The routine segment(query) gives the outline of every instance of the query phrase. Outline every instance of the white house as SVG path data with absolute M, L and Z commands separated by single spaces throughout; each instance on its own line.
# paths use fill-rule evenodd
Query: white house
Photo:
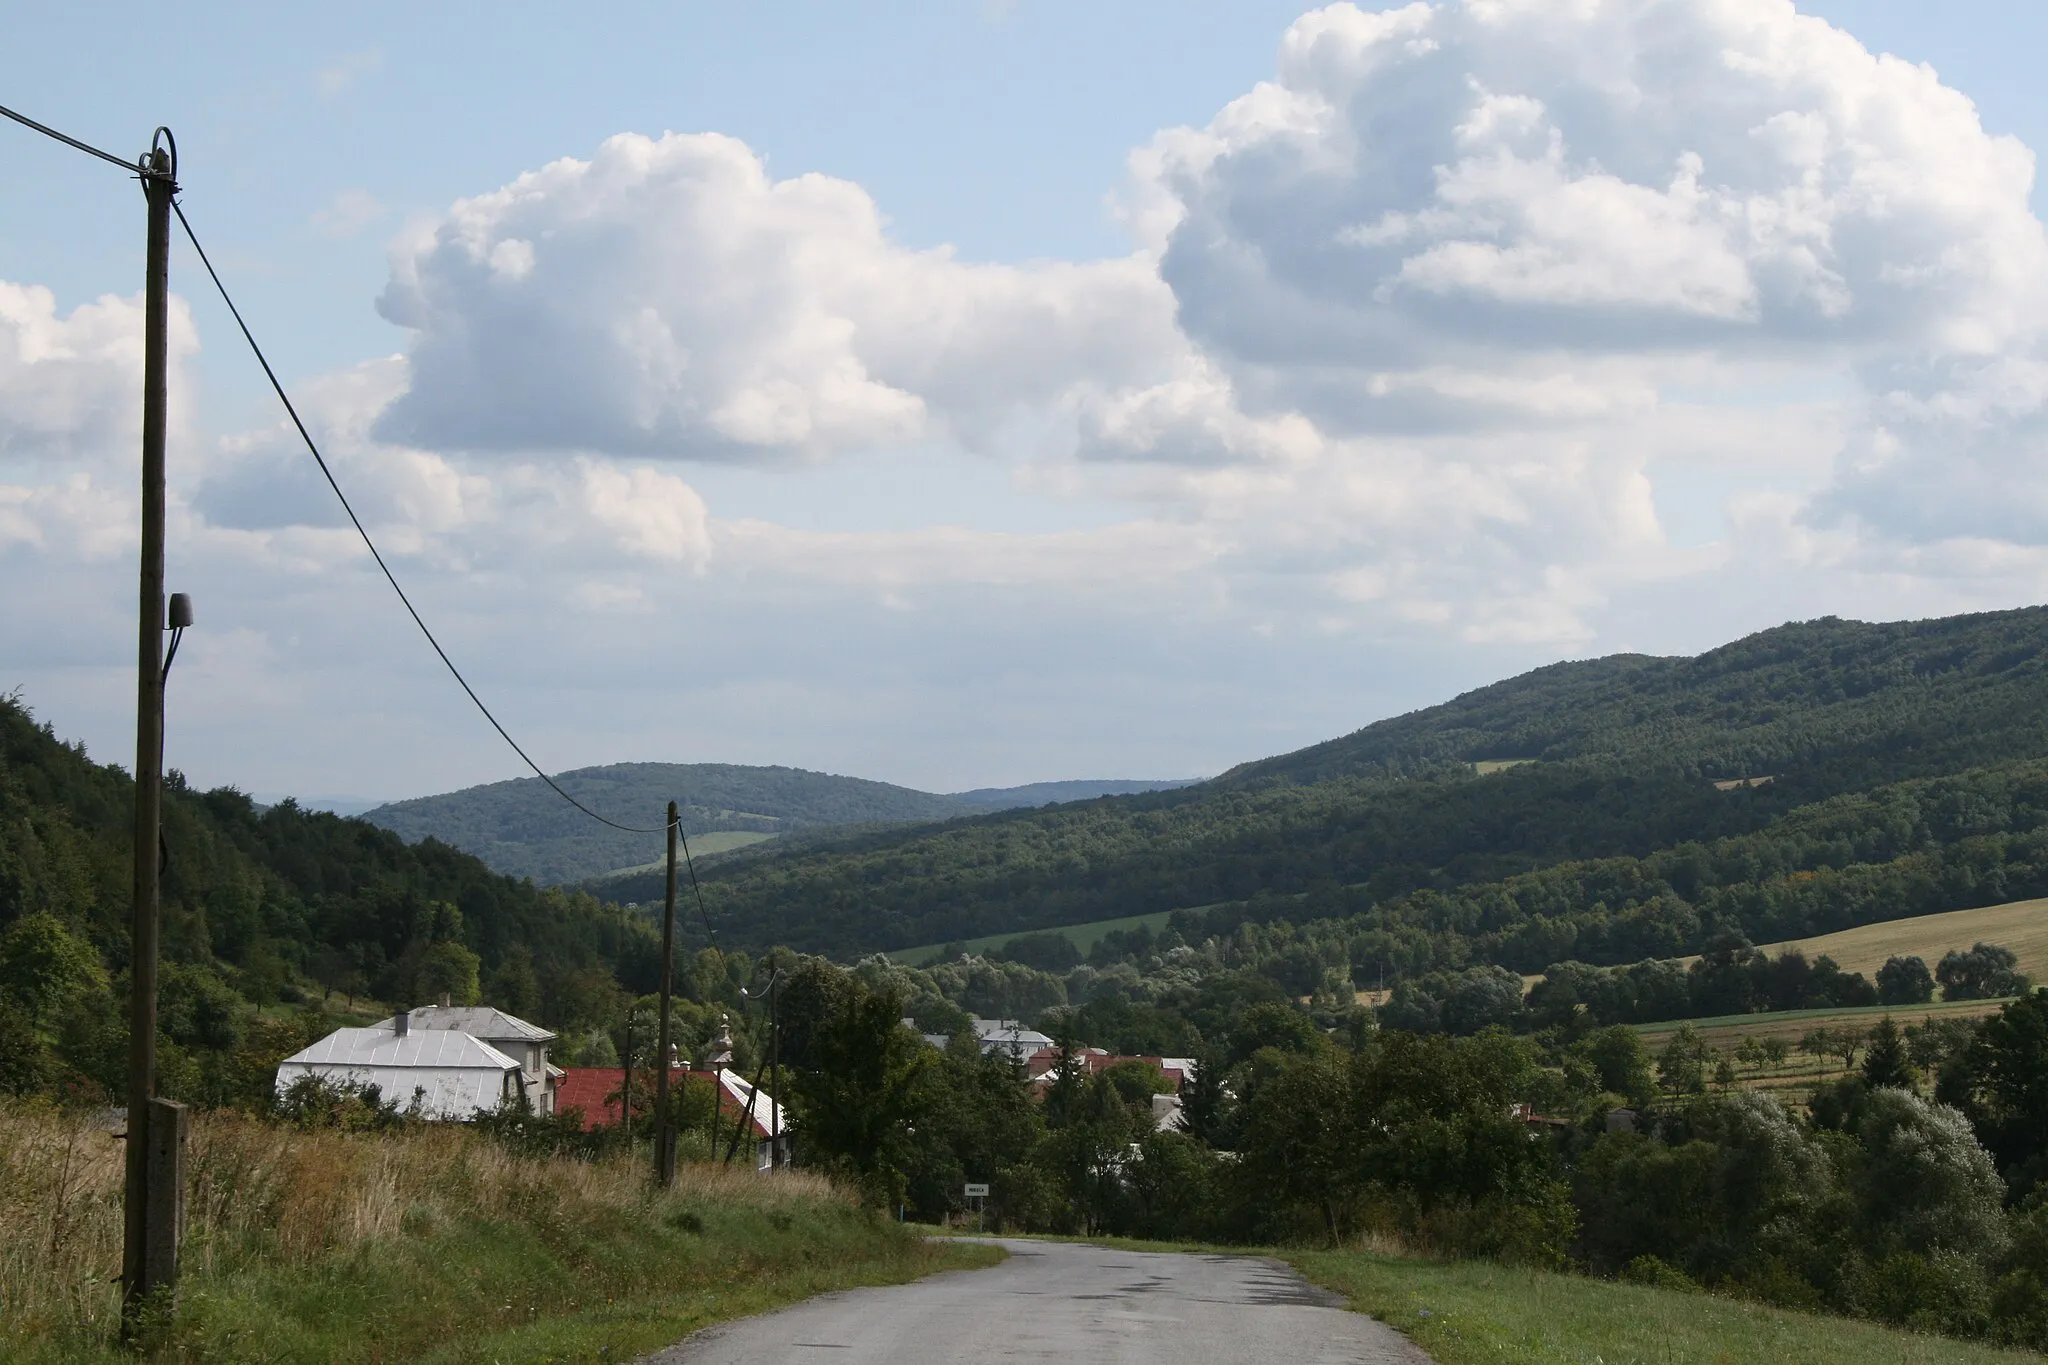
M 714 1074 L 720 1090 L 716 1108 L 722 1122 L 732 1122 L 724 1118 L 729 1106 L 737 1114 L 744 1113 L 750 1135 L 754 1138 L 756 1168 L 764 1172 L 773 1169 L 775 1144 L 781 1143 L 781 1162 L 787 1165 L 789 1157 L 790 1129 L 782 1106 L 764 1090 L 757 1090 L 749 1081 L 728 1068 L 720 1068 Z
M 1025 1061 L 1041 1050 L 1054 1045 L 1054 1040 L 1048 1035 L 1024 1027 L 1017 1020 L 991 1020 L 970 1016 L 972 1025 L 984 1055 L 1002 1052 L 1019 1061 Z
M 520 1087 L 529 1111 L 548 1116 L 556 1111 L 556 1091 L 564 1072 L 547 1061 L 548 1046 L 558 1035 L 490 1006 L 457 1007 L 446 1004 L 416 1008 L 407 1012 L 409 1031 L 451 1031 L 469 1035 L 521 1063 Z M 394 1032 L 399 1015 L 381 1021 L 374 1027 Z
M 463 1120 L 520 1100 L 522 1063 L 471 1035 L 453 1030 L 407 1030 L 400 1014 L 394 1026 L 339 1029 L 279 1064 L 275 1085 L 280 1096 L 303 1077 L 313 1076 L 339 1087 L 359 1089 L 375 1085 L 381 1097 L 430 1119 Z

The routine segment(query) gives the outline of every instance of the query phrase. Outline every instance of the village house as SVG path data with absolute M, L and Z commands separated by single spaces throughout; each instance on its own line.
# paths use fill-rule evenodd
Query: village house
M 278 1064 L 275 1091 L 282 1097 L 303 1079 L 313 1078 L 340 1090 L 364 1091 L 374 1087 L 379 1098 L 431 1120 L 464 1120 L 520 1102 L 521 1063 L 470 1035 L 450 1030 L 410 1031 L 402 1013 L 392 1023 L 375 1027 L 339 1029 Z
M 521 1063 L 520 1089 L 530 1111 L 545 1116 L 556 1112 L 555 1090 L 563 1072 L 548 1062 L 548 1048 L 557 1034 L 490 1006 L 451 1006 L 445 997 L 440 1005 L 419 1007 L 409 1010 L 409 1029 L 461 1032 L 485 1043 Z M 388 1029 L 395 1026 L 396 1015 L 374 1026 Z
M 1018 1020 L 991 1020 L 970 1016 L 970 1022 L 984 1055 L 1001 1052 L 1021 1061 L 1054 1044 L 1054 1039 L 1043 1033 L 1023 1027 Z
M 778 1164 L 776 1146 L 780 1144 L 780 1165 L 789 1164 L 790 1136 L 787 1112 L 773 1097 L 730 1068 L 732 1045 L 729 1025 L 723 1024 L 703 1068 L 691 1068 L 686 1061 L 672 1060 L 669 1074 L 672 1091 L 692 1078 L 716 1085 L 715 1115 L 717 1129 L 729 1136 L 736 1121 L 744 1113 L 747 1143 L 759 1171 L 770 1171 Z M 619 1125 L 623 1113 L 626 1070 L 622 1067 L 577 1067 L 566 1070 L 555 1096 L 559 1113 L 580 1112 L 585 1132 Z M 634 1117 L 644 1117 L 652 1103 L 656 1078 L 643 1066 L 633 1071 Z
M 442 1005 L 404 1011 L 367 1028 L 341 1028 L 279 1063 L 274 1084 L 280 1096 L 308 1076 L 339 1088 L 358 1091 L 374 1086 L 381 1098 L 433 1120 L 465 1120 L 515 1104 L 540 1115 L 554 1112 L 556 1085 L 563 1072 L 547 1062 L 547 1045 L 556 1035 L 516 1017 L 488 1007 L 453 1007 Z

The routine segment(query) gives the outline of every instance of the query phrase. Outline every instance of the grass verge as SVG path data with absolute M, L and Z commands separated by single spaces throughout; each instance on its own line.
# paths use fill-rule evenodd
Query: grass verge
M 673 1191 L 652 1190 L 639 1163 L 517 1157 L 470 1130 L 445 1125 L 380 1134 L 304 1133 L 226 1115 L 194 1123 L 185 1275 L 176 1319 L 151 1325 L 147 1343 L 154 1358 L 181 1361 L 348 1362 L 621 1361 L 670 1343 L 704 1326 L 840 1288 L 903 1282 L 935 1271 L 989 1264 L 1001 1256 L 995 1248 L 930 1241 L 864 1210 L 824 1180 L 791 1172 L 771 1179 L 728 1167 L 684 1167 Z M 0 1360 L 33 1362 L 133 1360 L 115 1346 L 120 1225 L 120 1146 L 102 1128 L 49 1111 L 0 1109 Z
M 1718 1297 L 1472 1261 L 1432 1262 L 1357 1251 L 1283 1251 L 1279 1254 L 1311 1280 L 1346 1296 L 1350 1306 L 1402 1331 L 1443 1365 L 1775 1365 L 2037 1365 L 2041 1356 L 1902 1331 L 1853 1320 L 1804 1314 Z

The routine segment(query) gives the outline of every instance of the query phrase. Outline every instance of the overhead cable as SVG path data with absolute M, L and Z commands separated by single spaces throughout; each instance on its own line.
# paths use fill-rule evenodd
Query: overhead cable
M 408 597 L 337 482 L 329 466 L 198 239 L 179 203 L 172 204 L 185 234 L 269 382 L 335 496 L 402 605 L 448 671 L 481 714 L 514 752 L 555 794 L 584 815 L 608 827 L 627 833 L 665 833 L 670 826 L 633 827 L 600 815 L 565 790 L 527 754 L 474 691 Z M 175 150 L 168 169 L 158 171 L 145 160 L 132 163 L 2 105 L 0 115 L 81 152 L 144 178 L 161 177 L 175 181 Z M 706 910 L 680 816 L 675 824 L 701 921 L 714 946 L 717 938 Z M 168 141 L 168 129 L 158 129 L 159 138 Z
M 646 827 L 630 826 L 602 816 L 568 793 L 527 754 L 471 687 L 406 594 L 339 485 L 312 436 L 196 236 L 180 204 L 172 205 L 186 236 L 319 469 L 401 604 L 451 675 L 488 722 L 520 758 L 552 791 L 581 813 L 609 827 L 628 833 L 664 833 L 669 825 Z M 675 823 L 699 916 L 713 945 L 718 938 L 709 918 L 679 815 Z
M 156 176 L 157 172 L 144 165 L 120 157 L 65 134 L 13 110 L 0 105 L 0 115 L 75 149 L 119 167 L 130 173 L 145 176 Z
M 319 469 L 398 599 L 446 668 L 479 711 L 526 765 L 563 799 L 590 818 L 615 829 L 631 833 L 665 833 L 666 825 L 647 827 L 627 826 L 598 814 L 566 791 L 527 754 L 472 688 L 406 594 L 336 480 L 328 464 L 196 236 L 180 204 L 172 205 L 187 237 Z

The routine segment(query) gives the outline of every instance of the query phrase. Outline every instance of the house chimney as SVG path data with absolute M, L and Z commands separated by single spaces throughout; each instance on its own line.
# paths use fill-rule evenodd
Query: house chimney
M 441 996 L 440 1005 L 444 1009 L 450 1008 L 451 1004 L 451 994 L 445 993 Z
M 408 1036 L 409 1028 L 410 1009 L 398 1011 L 394 1017 L 394 1035 L 400 1037 Z

